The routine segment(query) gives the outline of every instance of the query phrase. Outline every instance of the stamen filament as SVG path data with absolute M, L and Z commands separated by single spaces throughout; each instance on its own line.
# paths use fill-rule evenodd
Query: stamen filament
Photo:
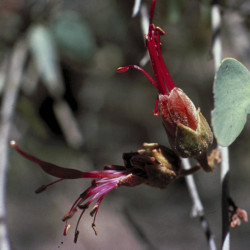
M 156 82 L 154 80 L 145 70 L 140 67 L 136 65 L 128 65 L 124 67 L 119 67 L 117 70 L 117 72 L 126 72 L 129 68 L 133 68 L 138 70 L 142 72 L 150 81 L 157 89 L 158 87 L 158 86 Z
M 171 77 L 163 59 L 161 51 L 160 36 L 162 32 L 159 31 L 159 28 L 155 28 L 154 24 L 150 24 L 149 28 L 149 32 L 147 37 L 147 45 L 151 61 L 158 87 L 159 92 L 164 95 L 168 94 L 175 86 L 175 85 Z
M 48 187 L 64 180 L 66 180 L 62 178 L 60 179 L 59 179 L 48 184 L 40 186 L 38 189 L 36 189 L 35 193 L 40 193 L 46 190 L 47 188 Z

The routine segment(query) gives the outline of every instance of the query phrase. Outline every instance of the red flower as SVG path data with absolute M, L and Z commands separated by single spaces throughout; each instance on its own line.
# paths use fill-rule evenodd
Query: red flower
M 82 210 L 77 223 L 75 230 L 75 237 L 74 242 L 76 242 L 79 233 L 78 228 L 79 223 L 84 212 L 89 207 L 91 203 L 97 200 L 94 205 L 90 213 L 94 218 L 92 225 L 92 227 L 97 235 L 95 223 L 96 216 L 100 205 L 105 195 L 113 189 L 118 187 L 122 185 L 131 186 L 135 186 L 140 184 L 144 182 L 144 179 L 136 175 L 132 174 L 132 171 L 127 169 L 124 167 L 106 166 L 106 169 L 101 171 L 96 171 L 84 172 L 74 169 L 64 168 L 48 162 L 43 161 L 27 153 L 20 149 L 15 141 L 11 141 L 10 144 L 14 149 L 24 157 L 40 166 L 44 172 L 60 179 L 46 185 L 43 185 L 36 190 L 36 194 L 42 192 L 48 187 L 63 180 L 68 179 L 90 178 L 94 178 L 92 182 L 90 187 L 88 188 L 78 197 L 69 211 L 63 218 L 65 225 L 64 235 L 66 235 L 70 227 L 68 220 L 77 212 L 78 208 Z
M 133 187 L 144 183 L 151 186 L 161 188 L 165 188 L 176 179 L 181 176 L 191 174 L 200 169 L 198 165 L 190 170 L 181 170 L 179 157 L 170 149 L 155 143 L 143 143 L 144 149 L 141 149 L 136 152 L 128 153 L 123 153 L 124 166 L 109 165 L 105 166 L 104 170 L 96 171 L 83 172 L 79 170 L 60 167 L 51 163 L 43 161 L 27 153 L 20 149 L 15 141 L 11 141 L 10 144 L 16 151 L 24 157 L 40 166 L 44 172 L 55 177 L 60 178 L 55 181 L 46 185 L 43 185 L 35 191 L 38 193 L 43 192 L 48 187 L 66 179 L 93 178 L 90 186 L 85 191 L 80 194 L 73 204 L 68 212 L 63 218 L 65 224 L 64 235 L 66 235 L 70 227 L 68 221 L 80 208 L 81 212 L 75 228 L 75 235 L 74 242 L 76 242 L 79 234 L 78 225 L 86 209 L 94 202 L 95 202 L 89 214 L 94 217 L 92 227 L 97 235 L 95 220 L 101 203 L 105 195 L 112 190 L 121 186 Z
M 208 145 L 212 143 L 213 137 L 211 130 L 206 120 L 201 113 L 199 109 L 196 109 L 193 103 L 185 93 L 181 89 L 176 87 L 169 73 L 162 56 L 161 47 L 160 36 L 165 34 L 161 28 L 155 27 L 152 22 L 156 0 L 153 0 L 150 12 L 150 21 L 148 33 L 146 37 L 146 44 L 150 57 L 156 81 L 143 69 L 136 65 L 130 65 L 116 69 L 119 72 L 124 72 L 131 68 L 139 69 L 151 82 L 158 90 L 159 94 L 153 111 L 156 116 L 160 115 L 171 145 L 173 149 L 179 156 L 184 157 L 204 158 L 204 154 L 207 151 Z

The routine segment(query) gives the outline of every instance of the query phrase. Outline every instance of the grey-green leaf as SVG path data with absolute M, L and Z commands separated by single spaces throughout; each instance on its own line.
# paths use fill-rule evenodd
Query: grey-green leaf
M 214 105 L 215 107 L 212 113 L 212 124 L 214 132 L 216 138 L 218 143 L 222 146 L 229 146 L 238 136 L 241 132 L 246 122 L 247 115 L 250 111 L 250 74 L 247 68 L 235 59 L 231 58 L 225 58 L 222 62 L 215 78 L 213 91 L 214 93 Z
M 33 58 L 37 66 L 43 80 L 51 95 L 60 97 L 64 92 L 64 88 L 62 84 L 61 85 L 60 70 L 59 60 L 58 58 L 57 49 L 54 41 L 49 30 L 46 26 L 40 24 L 36 24 L 31 27 L 28 34 L 30 48 L 32 53 Z
M 87 22 L 83 19 L 75 12 L 67 12 L 65 11 L 55 16 L 51 23 L 50 27 L 56 42 L 62 54 L 71 60 L 76 61 L 81 63 L 85 63 L 89 61 L 92 57 L 95 51 L 96 47 L 96 43 L 95 38 Z

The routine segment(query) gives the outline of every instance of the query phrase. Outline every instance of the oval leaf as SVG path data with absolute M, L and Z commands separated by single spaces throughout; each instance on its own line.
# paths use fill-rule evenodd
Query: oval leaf
M 82 63 L 88 62 L 92 57 L 95 51 L 96 43 L 95 38 L 87 22 L 86 22 L 75 12 L 68 12 L 64 11 L 66 12 L 62 12 L 53 19 L 51 23 L 51 30 L 59 48 L 62 54 L 72 60 Z
M 60 80 L 60 76 L 59 61 L 56 46 L 50 31 L 47 27 L 43 25 L 38 24 L 32 26 L 29 30 L 29 42 L 32 55 L 40 73 L 43 80 L 51 95 L 58 97 L 62 96 L 64 92 L 64 88 Z
M 232 58 L 225 58 L 222 62 L 215 78 L 213 91 L 214 93 L 214 97 L 215 107 L 212 113 L 212 124 L 215 136 L 219 145 L 225 146 L 229 146 L 238 136 L 241 132 L 246 122 L 247 115 L 250 111 L 250 74 L 246 67 L 236 60 Z

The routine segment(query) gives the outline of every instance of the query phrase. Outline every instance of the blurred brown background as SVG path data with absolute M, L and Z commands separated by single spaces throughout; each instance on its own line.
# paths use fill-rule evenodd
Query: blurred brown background
M 156 142 L 167 145 L 167 139 L 159 118 L 154 117 L 152 112 L 157 94 L 156 90 L 140 72 L 132 70 L 123 74 L 116 73 L 116 68 L 129 64 L 138 64 L 146 53 L 139 15 L 131 18 L 134 1 L 110 0 L 84 0 L 70 1 L 64 0 L 38 1 L 11 0 L 0 2 L 0 53 L 1 59 L 0 94 L 4 94 L 4 78 L 8 69 L 11 65 L 8 60 L 19 42 L 28 49 L 25 61 L 20 65 L 21 77 L 20 91 L 16 103 L 14 119 L 12 123 L 10 139 L 16 139 L 24 150 L 40 158 L 64 167 L 77 168 L 85 171 L 102 168 L 105 164 L 122 164 L 122 153 L 138 150 L 143 142 Z M 53 178 L 45 174 L 34 164 L 22 158 L 14 150 L 10 150 L 10 160 L 7 179 L 7 222 L 9 230 L 9 238 L 13 249 L 21 250 L 64 249 L 108 250 L 143 249 L 207 249 L 206 240 L 198 220 L 190 217 L 192 205 L 184 179 L 180 179 L 166 190 L 160 190 L 144 186 L 114 190 L 105 197 L 98 214 L 96 222 L 98 233 L 97 238 L 91 228 L 92 219 L 87 212 L 81 221 L 78 244 L 73 244 L 73 235 L 77 213 L 71 221 L 72 228 L 67 238 L 62 235 L 64 225 L 61 219 L 81 192 L 89 186 L 91 180 L 79 180 L 65 181 L 56 185 L 39 195 L 33 193 L 36 188 L 53 180 Z M 175 83 L 186 92 L 209 121 L 213 103 L 212 89 L 214 74 L 214 64 L 211 54 L 212 37 L 210 16 L 211 6 L 208 0 L 177 1 L 173 0 L 157 1 L 154 23 L 166 31 L 166 35 L 162 39 L 164 58 Z M 222 3 L 222 27 L 223 57 L 235 57 L 249 68 L 250 64 L 250 5 L 249 1 L 226 0 Z M 230 148 L 231 182 L 231 192 L 234 199 L 240 207 L 250 211 L 249 189 L 250 170 L 249 166 L 250 154 L 249 121 L 240 136 Z M 212 175 L 201 171 L 195 176 L 206 215 L 219 247 L 221 234 L 220 197 L 220 173 L 218 165 Z M 231 232 L 231 249 L 249 249 L 250 241 L 250 225 L 245 223 Z M 144 68 L 153 76 L 150 62 Z M 151 1 L 141 0 L 149 9 Z

